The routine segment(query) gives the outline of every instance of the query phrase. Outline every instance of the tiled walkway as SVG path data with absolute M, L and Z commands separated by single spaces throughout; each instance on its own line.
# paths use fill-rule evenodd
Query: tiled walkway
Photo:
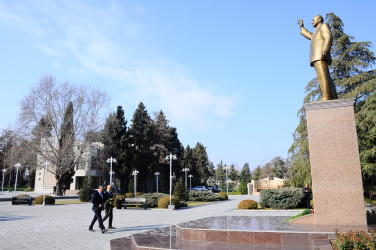
M 186 209 L 172 210 L 158 210 L 128 209 L 114 210 L 114 220 L 113 225 L 118 229 L 112 230 L 105 234 L 101 234 L 96 223 L 94 228 L 97 232 L 89 232 L 88 227 L 93 216 L 90 203 L 64 205 L 44 206 L 46 207 L 24 205 L 14 206 L 10 205 L 10 202 L 0 202 L 0 249 L 42 249 L 92 249 L 110 249 L 110 240 L 130 236 L 133 234 L 208 217 L 219 216 L 292 216 L 300 212 L 299 210 L 287 211 L 237 211 L 237 206 L 240 201 L 244 199 L 253 199 L 257 200 L 259 196 L 230 196 L 230 201 L 218 202 Z M 105 223 L 106 228 L 109 224 Z

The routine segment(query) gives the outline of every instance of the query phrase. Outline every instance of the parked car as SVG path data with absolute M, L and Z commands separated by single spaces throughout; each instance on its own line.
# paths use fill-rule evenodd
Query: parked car
M 197 186 L 193 188 L 195 189 L 193 190 L 198 191 L 208 191 L 208 189 L 204 186 Z
M 215 185 L 213 186 L 208 186 L 208 190 L 210 190 L 214 193 L 218 193 L 219 191 L 217 186 Z

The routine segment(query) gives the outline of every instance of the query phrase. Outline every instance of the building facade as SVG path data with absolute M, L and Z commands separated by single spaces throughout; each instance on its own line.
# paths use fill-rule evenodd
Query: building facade
M 93 142 L 84 148 L 82 154 L 75 167 L 75 172 L 72 183 L 66 185 L 66 194 L 77 194 L 81 187 L 82 189 L 84 177 L 88 177 L 88 183 L 93 188 L 97 188 L 100 184 L 104 183 L 105 176 L 105 172 L 102 170 L 100 162 L 100 152 L 104 145 L 100 142 Z M 38 154 L 37 159 L 37 166 L 36 170 L 34 192 L 44 192 L 45 188 L 47 193 L 52 194 L 57 182 L 55 176 L 55 172 L 56 166 L 45 160 L 43 156 Z M 41 140 L 42 148 L 45 152 L 51 147 L 57 147 L 57 141 L 50 138 L 47 140 L 43 139 Z M 81 149 L 78 141 L 75 145 L 75 154 L 79 154 Z

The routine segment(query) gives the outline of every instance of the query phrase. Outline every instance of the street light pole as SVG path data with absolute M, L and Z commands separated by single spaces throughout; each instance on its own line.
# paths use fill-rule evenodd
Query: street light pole
M 110 184 L 112 187 L 112 175 L 114 172 L 112 170 L 112 165 L 113 161 L 115 163 L 117 162 L 116 159 L 111 157 L 112 158 L 110 158 L 105 162 L 110 163 Z
M 49 163 L 46 159 L 45 164 L 45 169 L 44 184 L 44 193 L 43 202 L 42 206 L 45 206 L 45 200 L 46 192 L 46 188 L 47 172 L 47 167 L 49 164 Z
M 171 151 L 169 156 L 166 156 L 165 161 L 170 160 L 170 205 L 167 207 L 170 209 L 174 209 L 175 207 L 176 206 L 172 205 L 171 197 L 172 191 L 172 177 L 173 179 L 172 172 L 172 160 L 176 160 L 177 159 L 176 155 L 172 155 Z
M 183 168 L 185 169 L 181 170 L 185 172 L 185 185 L 187 189 L 187 173 L 189 170 L 189 168 Z
M 188 177 L 190 178 L 190 192 L 192 190 L 191 187 L 191 180 L 193 176 L 191 173 Z
M 137 181 L 136 177 L 139 172 L 140 171 L 134 170 L 132 173 L 132 174 L 134 177 L 134 196 L 136 196 L 136 187 L 137 189 L 136 181 Z
M 228 167 L 229 166 L 225 165 L 226 173 L 226 190 L 228 196 Z
M 18 168 L 22 166 L 20 165 L 22 164 L 19 163 L 15 164 L 16 170 L 15 187 L 14 190 L 14 195 L 16 195 L 16 190 L 17 182 L 18 172 Z
M 0 194 L 3 194 L 4 178 L 4 176 L 6 171 L 5 167 L 2 171 L 2 175 L 3 173 L 2 178 L 2 193 Z
M 158 177 L 160 174 L 160 172 L 157 172 L 155 173 L 156 177 L 156 191 L 158 194 Z

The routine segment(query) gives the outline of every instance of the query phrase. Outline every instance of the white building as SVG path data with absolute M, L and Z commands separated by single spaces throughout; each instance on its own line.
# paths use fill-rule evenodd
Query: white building
M 99 163 L 100 150 L 105 146 L 100 142 L 94 142 L 90 144 L 89 148 L 84 149 L 79 161 L 78 162 L 75 167 L 75 174 L 73 177 L 73 182 L 68 186 L 66 186 L 66 194 L 76 194 L 82 186 L 84 177 L 87 176 L 92 188 L 95 188 L 102 184 L 104 180 L 105 174 L 101 169 Z M 55 170 L 56 166 L 47 163 L 47 175 L 46 172 L 46 160 L 42 156 L 38 154 L 37 159 L 37 165 L 35 177 L 35 183 L 34 192 L 44 192 L 44 187 L 46 188 L 46 192 L 52 194 L 54 186 L 56 186 Z M 42 150 L 47 151 L 48 146 L 47 145 L 46 140 L 42 139 Z M 79 142 L 76 142 L 75 149 L 78 155 L 80 148 Z M 53 148 L 58 146 L 57 140 L 51 140 Z M 45 181 L 45 173 L 46 175 L 46 184 Z

